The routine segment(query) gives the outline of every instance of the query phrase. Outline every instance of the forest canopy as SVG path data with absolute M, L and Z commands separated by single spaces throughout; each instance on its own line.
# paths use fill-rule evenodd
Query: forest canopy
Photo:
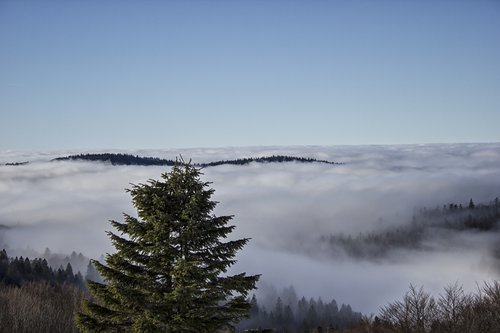
M 131 165 L 154 166 L 175 166 L 176 160 L 157 158 L 159 157 L 141 157 L 137 155 L 114 153 L 102 153 L 96 154 L 88 153 L 86 154 L 70 155 L 68 156 L 55 158 L 51 161 L 82 161 L 105 162 L 111 163 L 113 165 Z M 212 167 L 222 165 L 246 165 L 252 163 L 281 163 L 288 162 L 311 163 L 320 163 L 338 165 L 342 163 L 333 162 L 311 158 L 281 155 L 271 155 L 273 156 L 261 157 L 240 158 L 229 160 L 223 160 L 204 163 L 192 163 L 193 166 L 200 167 Z

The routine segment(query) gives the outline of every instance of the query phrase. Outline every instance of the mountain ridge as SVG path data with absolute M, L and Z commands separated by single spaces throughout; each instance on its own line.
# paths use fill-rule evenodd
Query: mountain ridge
M 51 160 L 51 162 L 58 161 L 81 161 L 104 162 L 108 162 L 114 165 L 128 165 L 151 166 L 172 166 L 179 162 L 174 160 L 155 157 L 144 157 L 136 155 L 119 153 L 85 153 L 87 154 L 70 155 L 62 157 L 58 157 Z M 271 155 L 273 156 L 250 157 L 227 160 L 221 160 L 203 163 L 193 163 L 193 165 L 200 167 L 213 167 L 223 165 L 247 165 L 253 162 L 260 163 L 284 163 L 288 162 L 311 163 L 318 163 L 334 165 L 341 165 L 344 163 L 335 162 L 324 160 L 320 160 L 312 158 L 301 157 L 282 155 Z

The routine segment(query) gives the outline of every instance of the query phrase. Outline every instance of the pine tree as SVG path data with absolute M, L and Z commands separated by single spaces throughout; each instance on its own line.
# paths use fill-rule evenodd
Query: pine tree
M 124 223 L 109 221 L 122 235 L 107 232 L 117 252 L 106 256 L 106 265 L 93 260 L 96 268 L 105 280 L 106 284 L 91 281 L 87 281 L 89 289 L 97 302 L 84 301 L 83 312 L 77 315 L 77 324 L 83 331 L 114 332 L 166 332 L 170 333 L 213 332 L 247 316 L 250 306 L 246 298 L 250 290 L 254 289 L 259 276 L 248 276 L 244 273 L 229 276 L 225 274 L 228 268 L 235 263 L 235 254 L 247 243 L 248 239 L 223 241 L 235 227 L 227 225 L 233 216 L 216 216 L 211 214 L 217 203 L 210 199 L 215 190 L 209 188 L 210 183 L 200 181 L 200 170 L 182 161 L 173 166 L 171 172 L 162 174 L 162 180 L 150 180 L 145 184 L 134 185 L 129 191 L 134 205 L 137 210 L 138 218 L 124 214 Z
M 475 205 L 471 197 L 469 204 L 469 209 L 474 209 L 475 207 Z
M 91 260 L 89 260 L 86 271 L 85 278 L 86 280 L 90 280 L 96 282 L 102 283 L 103 282 L 101 277 L 95 268 Z

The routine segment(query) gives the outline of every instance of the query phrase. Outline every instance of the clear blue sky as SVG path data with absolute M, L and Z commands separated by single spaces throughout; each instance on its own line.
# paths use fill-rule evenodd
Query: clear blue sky
M 92 1 L 20 1 L 0 0 L 0 149 L 45 150 L 76 148 L 168 148 L 264 145 L 307 145 L 421 143 L 438 142 L 500 142 L 500 1 L 367 0 L 363 1 L 263 1 L 138 1 Z

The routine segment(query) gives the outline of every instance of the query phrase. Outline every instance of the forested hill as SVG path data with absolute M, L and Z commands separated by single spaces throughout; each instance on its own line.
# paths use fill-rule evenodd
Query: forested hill
M 115 153 L 102 153 L 98 154 L 82 154 L 56 158 L 51 161 L 66 161 L 70 160 L 81 161 L 107 162 L 113 165 L 129 165 L 152 166 L 173 166 L 176 162 L 173 160 L 167 159 L 163 159 L 156 157 L 141 157 L 136 155 Z M 343 163 L 340 163 L 309 158 L 279 155 L 272 155 L 274 156 L 264 157 L 244 158 L 229 160 L 224 160 L 205 163 L 193 163 L 193 165 L 200 167 L 210 167 L 222 165 L 246 165 L 253 162 L 260 163 L 278 163 L 289 162 L 312 163 L 321 163 L 333 165 L 339 165 Z
M 71 155 L 64 157 L 59 157 L 52 160 L 53 161 L 83 161 L 104 162 L 108 162 L 114 165 L 133 165 L 156 166 L 173 166 L 175 163 L 175 161 L 167 159 L 162 159 L 155 157 L 142 157 L 135 155 L 128 154 L 110 153 L 100 153 L 98 154 L 85 154 Z
M 399 249 L 416 250 L 422 250 L 429 246 L 428 241 L 435 239 L 441 235 L 447 235 L 449 240 L 453 234 L 470 232 L 479 233 L 497 233 L 500 227 L 500 200 L 498 197 L 488 203 L 475 204 L 471 198 L 468 204 L 450 203 L 441 207 L 431 208 L 425 208 L 415 211 L 410 221 L 404 222 L 395 226 L 383 228 L 370 233 L 361 233 L 357 235 L 348 235 L 340 234 L 322 235 L 318 243 L 328 250 L 332 256 L 344 254 L 351 257 L 372 259 L 386 257 L 390 251 Z M 500 260 L 500 246 L 496 246 L 491 250 L 494 258 Z

